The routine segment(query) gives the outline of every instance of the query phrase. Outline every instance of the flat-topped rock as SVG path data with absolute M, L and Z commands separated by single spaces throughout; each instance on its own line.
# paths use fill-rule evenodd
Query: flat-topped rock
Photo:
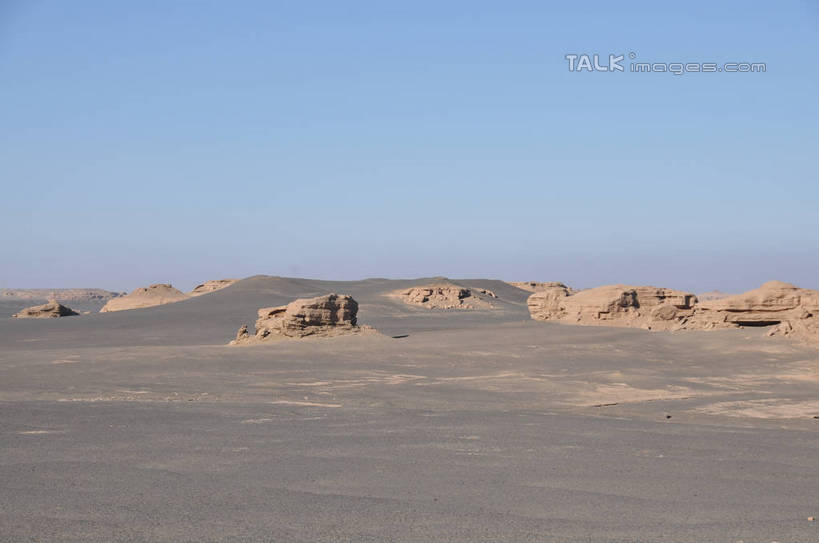
M 68 307 L 54 301 L 47 302 L 48 303 L 23 309 L 12 317 L 18 319 L 31 318 L 39 319 L 48 318 L 56 318 L 79 315 L 79 314 Z
M 243 325 L 238 331 L 236 339 L 230 343 L 234 345 L 273 339 L 314 337 L 328 337 L 373 331 L 371 328 L 358 326 L 357 321 L 358 304 L 351 296 L 334 293 L 307 299 L 298 299 L 284 306 L 262 308 L 258 310 L 258 318 L 255 324 L 256 330 L 254 335 L 250 336 L 247 326 Z
M 169 284 L 154 284 L 147 287 L 139 287 L 129 294 L 115 298 L 106 303 L 100 312 L 110 312 L 151 307 L 181 301 L 190 297 Z

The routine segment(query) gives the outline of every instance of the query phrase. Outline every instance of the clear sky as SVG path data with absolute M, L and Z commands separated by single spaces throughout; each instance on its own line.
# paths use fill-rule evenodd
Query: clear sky
M 819 289 L 819 6 L 814 1 L 718 2 L 444 2 L 318 2 L 0 1 L 0 287 L 96 287 L 124 290 L 159 281 L 187 288 L 204 279 L 265 274 L 326 278 L 449 276 L 563 281 L 577 287 L 620 282 L 702 290 L 742 291 L 774 278 Z M 636 73 L 622 72 L 569 72 L 566 53 L 629 54 L 648 62 L 765 62 L 766 73 Z

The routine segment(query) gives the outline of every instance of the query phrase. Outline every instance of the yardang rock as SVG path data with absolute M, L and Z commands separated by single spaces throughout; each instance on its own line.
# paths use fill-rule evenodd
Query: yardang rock
M 251 338 L 245 325 L 239 329 L 236 339 L 231 344 L 237 344 L 274 339 L 314 337 L 327 337 L 360 333 L 373 330 L 371 328 L 358 326 L 357 321 L 358 304 L 351 296 L 334 293 L 307 299 L 297 299 L 285 306 L 262 308 L 258 310 L 255 335 Z
M 52 301 L 42 305 L 30 307 L 22 310 L 13 316 L 15 318 L 35 318 L 39 319 L 48 318 L 56 318 L 79 315 L 79 314 L 68 307 L 54 301 Z
M 476 309 L 493 308 L 492 304 L 482 297 L 498 298 L 493 292 L 482 289 L 475 291 L 471 289 L 452 284 L 443 284 L 413 287 L 392 293 L 407 304 L 420 306 L 431 309 Z

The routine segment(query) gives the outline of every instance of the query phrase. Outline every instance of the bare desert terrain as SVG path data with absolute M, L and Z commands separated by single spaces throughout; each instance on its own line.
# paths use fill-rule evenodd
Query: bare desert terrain
M 0 321 L 0 541 L 306 541 L 800 542 L 819 541 L 819 464 L 819 348 L 782 337 L 765 337 L 765 327 L 662 331 L 620 326 L 575 326 L 565 320 L 568 291 L 555 301 L 544 294 L 558 284 L 434 278 L 340 282 L 256 276 L 162 305 L 115 311 L 89 314 L 47 319 L 7 318 L 24 307 L 17 302 Z M 357 320 L 345 313 L 344 327 L 374 327 L 373 333 L 229 344 L 241 326 L 300 313 L 289 303 L 304 298 L 315 306 L 333 292 L 357 301 Z M 549 311 L 550 320 L 533 320 L 527 301 L 534 294 Z

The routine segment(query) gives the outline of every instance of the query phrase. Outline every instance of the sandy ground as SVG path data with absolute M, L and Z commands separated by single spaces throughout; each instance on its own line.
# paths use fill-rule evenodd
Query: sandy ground
M 483 311 L 435 311 L 406 306 L 382 293 L 431 280 L 340 283 L 256 277 L 203 297 L 151 309 L 38 321 L 0 320 L 0 541 L 547 541 L 562 542 L 819 541 L 819 525 L 806 519 L 819 514 L 819 352 L 745 331 L 654 333 L 630 329 L 570 326 L 528 320 L 525 292 L 496 281 L 459 281 L 493 290 L 499 297 L 494 309 Z M 253 324 L 256 308 L 331 291 L 351 294 L 361 303 L 360 322 L 378 327 L 385 335 L 295 341 L 248 347 L 225 347 L 241 323 Z

